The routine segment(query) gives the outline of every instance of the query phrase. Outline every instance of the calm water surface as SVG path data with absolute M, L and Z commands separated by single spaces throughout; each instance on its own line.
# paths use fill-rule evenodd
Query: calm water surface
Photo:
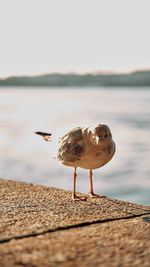
M 50 186 L 72 190 L 73 180 L 72 175 L 73 169 L 62 165 L 58 162 L 50 157 L 49 152 L 49 144 L 45 142 L 38 136 L 34 135 L 34 131 L 38 130 L 45 131 L 50 131 L 62 124 L 92 124 L 96 122 L 106 123 L 110 126 L 117 149 L 115 156 L 110 163 L 100 169 L 94 171 L 94 177 L 93 177 L 95 192 L 114 198 L 143 204 L 150 205 L 150 88 L 116 88 L 96 88 L 71 88 L 50 89 L 36 88 L 0 88 L 0 177 Z M 88 171 L 78 168 L 77 191 L 86 193 L 89 192 Z

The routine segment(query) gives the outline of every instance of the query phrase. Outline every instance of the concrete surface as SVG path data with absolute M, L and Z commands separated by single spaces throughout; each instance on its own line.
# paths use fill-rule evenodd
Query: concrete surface
M 92 198 L 88 197 L 86 201 L 72 201 L 71 196 L 72 192 L 30 184 L 0 179 L 0 266 L 60 266 L 141 266 L 150 267 L 150 207 L 116 200 L 107 198 Z

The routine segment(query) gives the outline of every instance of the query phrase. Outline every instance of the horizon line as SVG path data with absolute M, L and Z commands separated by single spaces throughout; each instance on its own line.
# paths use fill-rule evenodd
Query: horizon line
M 72 74 L 81 75 L 94 74 L 92 75 L 103 74 L 109 75 L 122 74 L 131 74 L 135 72 L 143 71 L 150 71 L 150 68 L 139 68 L 135 69 L 126 71 L 122 71 L 108 70 L 100 70 L 82 71 L 57 71 L 43 72 L 35 74 L 14 74 L 10 75 L 0 76 L 0 79 L 5 79 L 17 77 L 35 77 L 48 75 L 59 74 L 67 75 Z

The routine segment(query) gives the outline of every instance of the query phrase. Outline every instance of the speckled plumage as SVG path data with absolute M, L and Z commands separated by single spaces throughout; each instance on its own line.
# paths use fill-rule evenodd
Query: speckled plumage
M 112 139 L 112 135 L 108 126 L 102 124 L 86 127 L 71 127 L 67 131 L 64 126 L 57 129 L 52 133 L 48 134 L 49 133 L 35 132 L 42 136 L 45 140 L 50 142 L 50 149 L 51 155 L 61 162 L 63 164 L 67 166 L 75 167 L 75 173 L 74 180 L 76 176 L 76 168 L 79 167 L 86 169 L 92 170 L 103 166 L 109 162 L 113 156 L 115 152 L 115 144 Z M 91 185 L 91 191 L 93 195 L 93 190 Z

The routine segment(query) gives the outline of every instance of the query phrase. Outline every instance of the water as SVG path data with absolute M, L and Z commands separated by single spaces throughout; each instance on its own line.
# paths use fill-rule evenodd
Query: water
M 0 177 L 4 178 L 50 186 L 71 190 L 73 185 L 72 168 L 64 166 L 49 156 L 49 144 L 37 135 L 34 135 L 34 131 L 50 131 L 62 124 L 74 123 L 81 124 L 92 124 L 96 122 L 103 122 L 110 126 L 117 149 L 115 156 L 107 165 L 94 171 L 93 178 L 95 193 L 104 194 L 109 197 L 146 205 L 150 205 L 150 88 L 116 88 L 118 89 L 110 88 L 57 88 L 53 89 L 33 88 L 0 88 Z M 88 171 L 78 168 L 77 191 L 85 193 L 89 192 Z

